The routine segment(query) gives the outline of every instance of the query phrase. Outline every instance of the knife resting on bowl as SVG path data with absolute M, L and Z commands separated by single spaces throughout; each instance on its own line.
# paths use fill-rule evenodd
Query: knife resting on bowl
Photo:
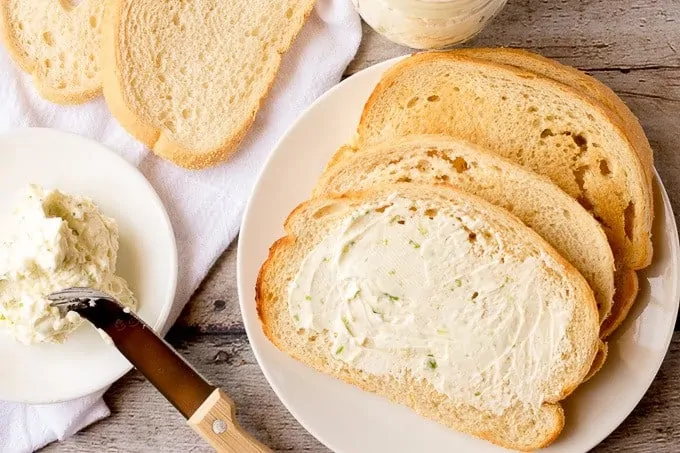
M 90 322 L 103 333 L 105 339 L 109 338 L 122 354 L 159 390 L 188 421 L 189 425 L 198 433 L 219 453 L 264 453 L 272 451 L 244 431 L 236 420 L 234 403 L 224 392 L 210 384 L 164 340 L 160 337 L 145 323 L 108 294 L 88 288 L 71 288 L 48 295 L 48 299 L 64 314 L 68 311 L 75 311 Z

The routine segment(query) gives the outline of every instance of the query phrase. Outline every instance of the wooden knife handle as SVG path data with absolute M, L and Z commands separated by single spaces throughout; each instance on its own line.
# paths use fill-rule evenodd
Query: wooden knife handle
M 215 389 L 197 410 L 188 421 L 189 425 L 198 433 L 219 453 L 268 453 L 272 451 L 246 432 L 238 423 L 235 416 L 235 407 L 233 401 L 219 389 Z

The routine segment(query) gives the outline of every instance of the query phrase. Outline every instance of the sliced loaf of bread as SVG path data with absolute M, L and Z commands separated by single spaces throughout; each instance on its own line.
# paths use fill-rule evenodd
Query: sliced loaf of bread
M 611 111 L 595 100 L 564 84 L 519 68 L 476 59 L 453 53 L 422 53 L 406 59 L 387 71 L 367 102 L 358 129 L 358 146 L 364 146 L 404 135 L 428 133 L 445 134 L 468 140 L 548 177 L 563 190 L 575 198 L 601 222 L 610 240 L 615 256 L 626 268 L 637 269 L 649 264 L 652 253 L 650 237 L 653 213 L 651 193 L 646 171 L 632 143 Z
M 588 374 L 599 346 L 599 319 L 593 294 L 584 278 L 545 241 L 508 212 L 474 196 L 448 187 L 399 183 L 337 197 L 317 197 L 297 207 L 285 222 L 286 236 L 275 243 L 261 269 L 256 286 L 257 309 L 266 335 L 278 348 L 315 369 L 385 397 L 449 427 L 515 450 L 533 450 L 550 444 L 564 428 L 564 414 L 559 401 L 571 393 Z M 450 321 L 458 327 L 445 329 Z M 415 277 L 419 284 L 406 284 Z
M 4 0 L 0 4 L 0 27 L 2 38 L 13 60 L 26 72 L 32 75 L 33 82 L 41 96 L 53 102 L 64 104 L 77 104 L 87 102 L 101 93 L 100 53 L 101 41 L 101 30 L 105 1 L 101 0 L 84 0 L 80 2 L 61 1 Z
M 157 154 L 183 167 L 197 169 L 216 165 L 233 154 L 253 121 L 276 76 L 283 54 L 288 49 L 314 5 L 314 0 L 295 1 L 291 0 L 208 0 L 197 2 L 138 0 L 108 0 L 104 31 L 102 55 L 104 94 L 108 105 L 114 115 L 131 134 L 149 146 Z
M 318 181 L 314 191 L 314 196 L 363 190 L 398 182 L 411 182 L 417 184 L 437 184 L 446 183 L 479 197 L 512 213 L 549 243 L 586 278 L 595 294 L 602 323 L 607 317 L 611 309 L 614 292 L 614 259 L 605 234 L 599 224 L 582 206 L 547 179 L 509 161 L 462 140 L 437 135 L 411 135 L 357 151 L 351 148 L 342 149 Z

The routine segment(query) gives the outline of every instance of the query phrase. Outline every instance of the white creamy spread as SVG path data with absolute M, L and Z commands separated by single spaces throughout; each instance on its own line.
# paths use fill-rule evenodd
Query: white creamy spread
M 540 265 L 555 265 L 550 256 L 542 255 L 520 261 L 507 251 L 501 237 L 487 233 L 482 235 L 471 232 L 488 231 L 483 221 L 469 217 L 457 207 L 429 211 L 423 203 L 394 196 L 379 205 L 368 205 L 356 211 L 307 255 L 289 289 L 289 310 L 296 327 L 315 334 L 326 332 L 332 344 L 331 352 L 334 357 L 371 374 L 402 376 L 406 373 L 426 380 L 441 392 L 478 408 L 499 414 L 518 401 L 538 408 L 545 398 L 544 388 L 560 371 L 560 356 L 572 349 L 565 332 L 572 315 L 571 309 L 563 299 L 547 292 L 540 283 L 547 271 Z
M 91 200 L 62 193 L 58 191 L 47 191 L 33 184 L 22 202 L 13 213 L 12 224 L 7 237 L 0 240 L 0 330 L 5 331 L 22 343 L 61 342 L 82 323 L 81 317 L 72 311 L 62 318 L 58 310 L 50 306 L 46 296 L 53 292 L 70 287 L 91 287 L 108 293 L 125 305 L 135 309 L 138 303 L 124 279 L 115 275 L 118 249 L 118 229 L 114 220 L 103 215 Z
M 469 39 L 481 30 L 486 24 L 505 4 L 507 0 L 352 0 L 357 10 L 368 24 L 378 32 L 394 42 L 414 48 L 423 49 L 448 47 Z

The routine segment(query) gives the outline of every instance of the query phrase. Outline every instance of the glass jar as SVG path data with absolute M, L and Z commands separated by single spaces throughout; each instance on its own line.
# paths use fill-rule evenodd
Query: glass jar
M 479 32 L 491 18 L 495 16 L 505 4 L 507 0 L 352 0 L 356 9 L 365 21 L 375 30 L 393 42 L 417 49 L 438 49 L 452 46 L 467 40 Z

